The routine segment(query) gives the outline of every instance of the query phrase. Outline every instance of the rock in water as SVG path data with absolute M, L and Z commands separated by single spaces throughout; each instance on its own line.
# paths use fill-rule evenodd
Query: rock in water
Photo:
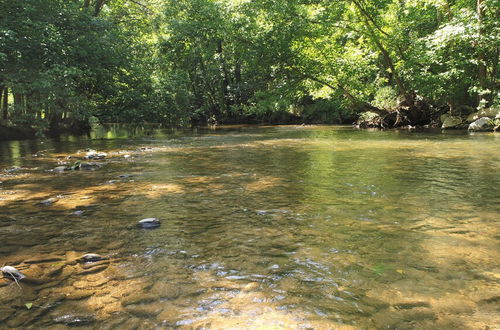
M 487 117 L 483 117 L 471 123 L 468 128 L 469 131 L 484 131 L 493 130 L 494 126 L 494 121 Z
M 441 128 L 445 129 L 450 128 L 455 128 L 461 125 L 462 124 L 462 120 L 460 117 L 456 116 L 446 116 L 442 124 Z
M 69 215 L 74 216 L 79 216 L 83 214 L 84 214 L 85 211 L 83 210 L 77 210 L 73 212 Z
M 5 267 L 1 267 L 0 270 L 3 273 L 4 277 L 8 277 L 15 280 L 20 280 L 27 277 L 14 267 L 10 266 L 3 266 Z
M 94 322 L 95 320 L 94 316 L 90 315 L 85 315 L 65 314 L 67 315 L 62 315 L 54 318 L 53 321 L 56 323 L 60 323 L 64 324 L 68 326 L 74 326 L 87 325 L 90 323 Z
M 103 152 L 98 152 L 94 150 L 89 150 L 86 154 L 85 158 L 88 159 L 104 159 L 107 155 L 107 153 Z
M 58 200 L 58 198 L 50 198 L 45 200 L 44 200 L 40 202 L 40 204 L 45 206 L 49 206 L 57 202 Z
M 95 262 L 107 259 L 107 258 L 102 256 L 98 254 L 90 253 L 84 255 L 79 258 L 78 259 L 79 262 Z
M 79 169 L 84 170 L 91 170 L 99 168 L 101 165 L 99 163 L 93 162 L 84 162 L 80 164 Z
M 52 170 L 55 172 L 63 172 L 68 170 L 68 167 L 66 166 L 58 166 Z
M 160 226 L 160 221 L 156 218 L 147 218 L 140 220 L 138 223 L 138 227 L 140 228 L 149 229 L 156 228 Z

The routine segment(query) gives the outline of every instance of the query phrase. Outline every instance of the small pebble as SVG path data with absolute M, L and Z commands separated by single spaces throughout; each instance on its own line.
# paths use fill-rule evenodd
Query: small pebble
M 56 198 L 50 198 L 45 200 L 44 200 L 39 203 L 39 204 L 47 206 L 49 206 L 53 204 L 59 200 Z
M 78 216 L 82 215 L 82 214 L 86 211 L 82 210 L 77 210 L 73 212 L 69 215 Z

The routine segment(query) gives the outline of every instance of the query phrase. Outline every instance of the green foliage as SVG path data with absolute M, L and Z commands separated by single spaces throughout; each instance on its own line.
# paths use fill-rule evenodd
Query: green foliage
M 391 86 L 382 86 L 376 90 L 372 104 L 378 107 L 383 109 L 394 110 L 398 107 L 398 93 L 396 89 Z
M 171 125 L 188 125 L 192 123 L 285 120 L 334 123 L 352 121 L 354 114 L 368 110 L 379 112 L 413 108 L 427 121 L 435 109 L 452 110 L 464 105 L 482 108 L 498 104 L 499 1 L 489 0 L 448 2 L 439 0 L 379 1 L 352 0 L 326 1 L 293 0 L 287 1 L 263 0 L 112 0 L 99 7 L 99 2 L 51 0 L 10 1 L 0 0 L 0 89 L 7 88 L 10 98 L 8 117 L 11 123 L 43 129 L 65 122 L 86 122 L 90 118 L 116 122 L 159 122 Z

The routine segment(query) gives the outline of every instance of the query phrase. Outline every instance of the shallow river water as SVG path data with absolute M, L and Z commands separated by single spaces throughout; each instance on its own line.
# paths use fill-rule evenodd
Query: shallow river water
M 419 329 L 494 329 L 500 322 L 499 210 L 500 206 L 500 136 L 494 133 L 375 131 L 323 126 L 239 127 L 200 131 L 166 131 L 140 128 L 125 131 L 115 128 L 97 130 L 89 137 L 63 137 L 57 140 L 0 142 L 0 266 L 12 265 L 29 277 L 16 283 L 6 278 L 0 280 L 0 328 L 62 329 L 73 326 L 104 329 L 196 328 L 201 329 L 369 329 L 378 328 Z M 88 148 L 108 153 L 92 170 L 52 171 L 56 167 L 83 159 Z M 149 216 L 161 219 L 161 227 L 151 230 L 137 229 L 136 222 Z M 86 253 L 97 253 L 109 259 L 92 263 L 79 263 L 74 260 Z

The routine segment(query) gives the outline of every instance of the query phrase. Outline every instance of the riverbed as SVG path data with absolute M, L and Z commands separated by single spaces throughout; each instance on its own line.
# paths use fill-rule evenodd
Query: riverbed
M 36 281 L 16 283 L 7 278 L 0 279 L 0 327 L 62 329 L 73 326 L 106 329 L 208 328 L 259 329 L 291 329 L 428 328 L 483 329 L 500 325 L 499 213 L 500 209 L 500 135 L 493 133 L 388 130 L 356 130 L 349 127 L 309 126 L 237 127 L 181 131 L 144 128 L 122 129 L 116 127 L 100 128 L 88 136 L 64 136 L 57 139 L 0 142 L 0 265 L 11 265 Z M 157 217 L 162 225 L 149 231 L 136 226 L 139 219 Z M 98 253 L 106 260 L 84 263 L 75 261 L 84 253 Z M 72 167 L 77 161 L 94 163 L 86 170 L 53 170 L 58 167 Z M 84 160 L 89 150 L 107 153 L 103 159 Z

